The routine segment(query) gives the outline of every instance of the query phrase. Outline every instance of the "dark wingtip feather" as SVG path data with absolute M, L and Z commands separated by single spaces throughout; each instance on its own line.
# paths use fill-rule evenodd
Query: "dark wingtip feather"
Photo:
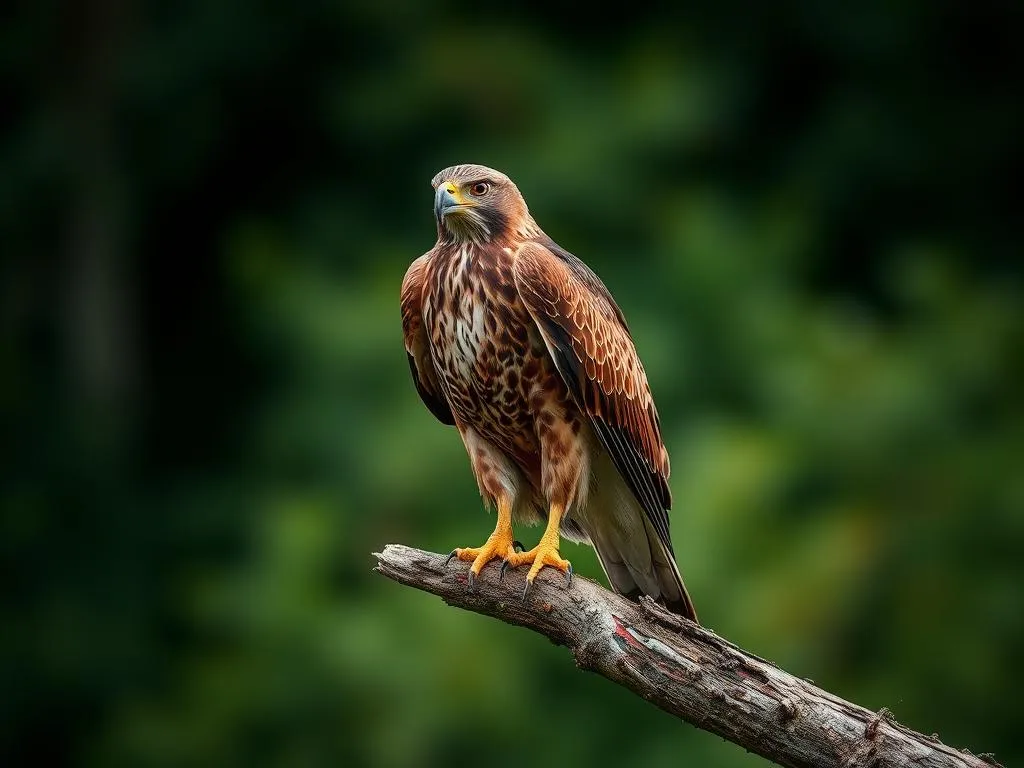
M 684 587 L 683 592 L 683 599 L 675 601 L 665 601 L 665 607 L 671 612 L 684 617 L 688 619 L 696 624 L 700 625 L 695 609 L 691 600 Z

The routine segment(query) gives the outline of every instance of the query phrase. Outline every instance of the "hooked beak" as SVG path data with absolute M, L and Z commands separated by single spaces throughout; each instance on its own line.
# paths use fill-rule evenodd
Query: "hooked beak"
M 438 219 L 450 212 L 457 209 L 468 205 L 464 200 L 455 185 L 450 182 L 446 182 L 439 185 L 436 190 L 435 197 L 435 213 Z

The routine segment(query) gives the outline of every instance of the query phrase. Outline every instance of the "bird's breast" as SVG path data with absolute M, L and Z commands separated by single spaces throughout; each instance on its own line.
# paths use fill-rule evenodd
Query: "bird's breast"
M 424 316 L 429 330 L 431 349 L 442 386 L 457 417 L 509 449 L 536 451 L 530 403 L 531 390 L 548 368 L 553 368 L 539 335 L 515 288 L 510 255 L 489 253 L 485 250 L 466 248 L 443 261 L 430 282 L 425 299 Z

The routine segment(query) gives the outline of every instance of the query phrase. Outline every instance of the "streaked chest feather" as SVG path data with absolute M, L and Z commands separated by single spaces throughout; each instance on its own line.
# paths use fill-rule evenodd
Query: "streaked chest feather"
M 556 374 L 538 333 L 516 291 L 512 271 L 512 257 L 500 250 L 466 247 L 440 261 L 430 278 L 424 304 L 424 316 L 436 368 L 454 412 L 464 422 L 483 429 L 493 438 L 505 443 L 514 443 L 525 449 L 531 446 L 537 402 L 531 403 L 531 396 L 557 394 L 550 391 L 562 382 L 550 380 Z

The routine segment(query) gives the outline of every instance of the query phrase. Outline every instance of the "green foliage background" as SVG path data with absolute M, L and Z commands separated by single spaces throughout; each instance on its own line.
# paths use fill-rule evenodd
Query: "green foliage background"
M 1024 642 L 1024 435 L 1021 212 L 1012 195 L 1021 174 L 1021 4 L 868 1 L 848 6 L 799 0 L 686 4 L 669 16 L 637 7 L 555 9 L 533 16 L 496 3 L 95 1 L 70 6 L 45 1 L 9 12 L 0 32 L 4 120 L 0 126 L 2 513 L 0 520 L 0 761 L 9 765 L 425 766 L 482 751 L 489 767 L 519 765 L 539 748 L 545 764 L 764 765 L 760 758 L 675 720 L 598 677 L 578 673 L 562 648 L 372 576 L 370 552 L 395 541 L 440 551 L 481 542 L 490 530 L 458 438 L 422 407 L 409 380 L 398 319 L 398 288 L 407 263 L 433 245 L 430 176 L 453 162 L 482 162 L 510 173 L 545 230 L 602 274 L 628 316 L 659 405 L 673 466 L 673 532 L 680 564 L 704 622 L 719 633 L 843 696 L 954 744 L 1021 764 L 1019 654 Z M 601 573 L 589 550 L 565 545 L 580 573 Z

